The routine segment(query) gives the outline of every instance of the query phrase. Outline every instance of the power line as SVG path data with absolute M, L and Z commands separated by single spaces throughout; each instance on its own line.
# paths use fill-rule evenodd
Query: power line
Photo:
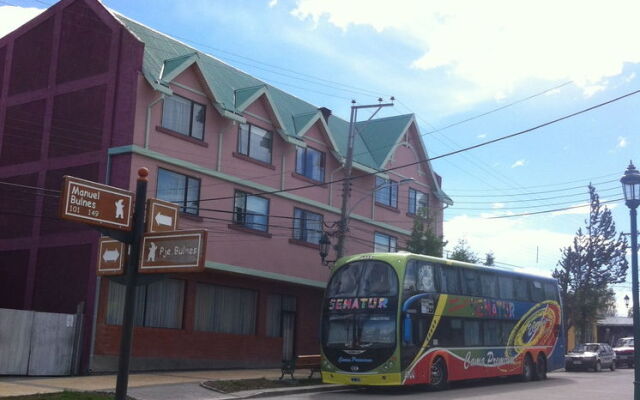
M 541 214 L 569 210 L 589 206 L 589 204 L 579 205 L 575 206 L 542 211 L 526 213 L 506 215 L 500 216 L 484 217 L 484 219 L 497 219 L 526 216 Z M 612 200 L 606 201 L 601 201 L 600 204 L 605 204 L 617 202 L 623 200 L 623 198 L 620 198 Z
M 442 131 L 450 128 L 482 117 L 496 112 L 531 99 L 541 95 L 543 95 L 573 83 L 573 81 L 568 81 L 559 85 L 534 94 L 524 98 L 515 101 L 500 107 L 491 110 L 471 117 L 465 119 L 445 126 L 441 128 L 428 132 L 424 133 L 423 136 L 426 135 Z
M 585 113 L 626 98 L 640 93 L 640 90 L 636 90 L 609 100 L 564 116 L 546 122 L 527 129 L 523 130 L 474 145 L 470 146 L 427 159 L 380 170 L 370 173 L 363 173 L 362 175 L 351 177 L 352 180 L 392 171 L 427 162 L 432 161 L 450 156 L 482 147 L 519 136 L 568 119 Z M 271 191 L 259 192 L 252 195 L 266 195 L 286 192 L 290 192 L 311 187 L 342 182 L 348 178 L 342 178 L 335 180 L 318 184 L 310 184 L 292 188 Z M 217 198 L 201 199 L 200 202 L 207 201 L 211 201 L 228 199 L 234 197 L 226 196 Z

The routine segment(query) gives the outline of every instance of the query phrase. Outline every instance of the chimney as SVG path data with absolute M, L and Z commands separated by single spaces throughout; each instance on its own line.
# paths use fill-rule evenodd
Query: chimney
M 319 110 L 322 114 L 325 120 L 326 121 L 328 122 L 330 115 L 331 117 L 332 112 L 331 110 L 325 107 L 320 107 Z

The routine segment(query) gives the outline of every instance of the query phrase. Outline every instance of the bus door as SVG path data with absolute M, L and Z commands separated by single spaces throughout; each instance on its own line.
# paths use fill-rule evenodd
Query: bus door
M 432 323 L 437 301 L 438 295 L 431 293 L 422 293 L 410 297 L 403 302 L 401 317 L 402 369 L 406 369 L 420 352 L 420 350 L 429 346 L 427 335 Z

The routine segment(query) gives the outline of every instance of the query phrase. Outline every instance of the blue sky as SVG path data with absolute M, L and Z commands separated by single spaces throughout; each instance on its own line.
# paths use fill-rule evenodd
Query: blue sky
M 634 19 L 640 12 L 639 2 L 529 1 L 405 1 L 387 2 L 322 0 L 256 1 L 155 0 L 151 8 L 146 1 L 104 0 L 106 6 L 181 40 L 318 106 L 325 106 L 341 117 L 348 118 L 351 98 L 363 104 L 394 95 L 397 106 L 383 110 L 382 115 L 416 113 L 429 155 L 435 156 L 527 129 L 640 89 L 640 27 Z M 631 159 L 640 163 L 640 94 L 511 139 L 434 161 L 434 168 L 443 178 L 443 187 L 456 203 L 445 212 L 445 237 L 452 245 L 461 237 L 480 255 L 493 250 L 497 261 L 549 271 L 558 263 L 560 247 L 567 245 L 586 217 L 586 209 L 498 219 L 486 217 L 547 210 L 582 204 L 588 199 L 586 184 L 594 181 L 604 201 L 622 197 L 618 180 Z M 26 7 L 44 8 L 53 1 L 9 0 L 0 2 L 0 25 L 8 29 L 35 14 Z M 610 204 L 619 231 L 629 231 L 628 210 L 621 201 Z M 630 293 L 629 282 L 618 287 L 619 299 Z

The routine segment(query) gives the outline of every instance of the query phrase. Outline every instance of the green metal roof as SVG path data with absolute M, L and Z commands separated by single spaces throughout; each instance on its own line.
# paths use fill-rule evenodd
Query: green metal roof
M 281 128 L 279 132 L 285 140 L 300 144 L 305 131 L 313 120 L 321 114 L 317 107 L 239 70 L 213 57 L 113 11 L 113 13 L 125 27 L 144 44 L 143 75 L 155 89 L 170 94 L 169 82 L 191 65 L 197 65 L 213 97 L 213 103 L 219 110 L 238 115 L 256 98 L 264 94 L 273 108 Z M 354 162 L 370 169 L 382 170 L 389 155 L 414 118 L 413 114 L 357 122 L 354 149 Z M 328 133 L 338 155 L 343 158 L 346 154 L 346 150 L 349 122 L 333 115 L 327 121 Z

